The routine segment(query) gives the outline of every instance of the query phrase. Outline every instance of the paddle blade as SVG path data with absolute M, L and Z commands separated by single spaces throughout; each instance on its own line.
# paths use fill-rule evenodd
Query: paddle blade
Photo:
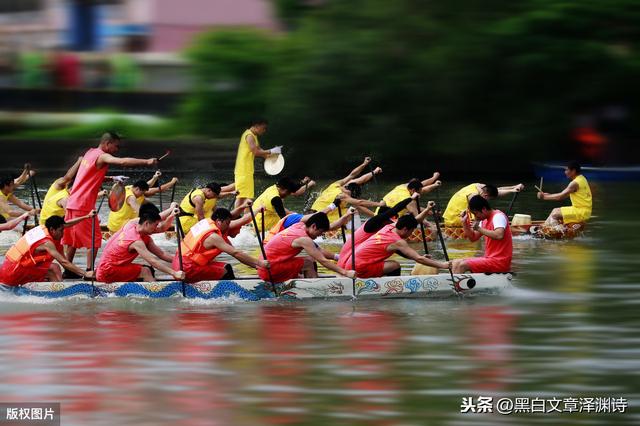
M 125 199 L 125 189 L 123 183 L 115 182 L 112 187 L 109 194 L 108 201 L 109 207 L 111 211 L 115 212 L 119 211 L 122 207 L 124 203 Z
M 416 263 L 413 268 L 411 274 L 412 275 L 435 275 L 439 273 L 438 268 L 427 266 L 422 264 Z

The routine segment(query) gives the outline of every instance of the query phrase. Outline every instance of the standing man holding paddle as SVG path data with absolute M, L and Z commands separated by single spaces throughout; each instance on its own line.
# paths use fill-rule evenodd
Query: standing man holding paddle
M 282 146 L 277 146 L 271 149 L 267 150 L 260 148 L 259 137 L 267 133 L 268 123 L 266 119 L 259 118 L 251 121 L 250 126 L 242 135 L 239 144 L 234 171 L 234 180 L 238 193 L 235 204 L 235 208 L 239 206 L 248 198 L 254 199 L 254 160 L 256 156 L 266 158 L 272 155 L 281 154 Z
M 90 149 L 84 154 L 76 176 L 71 194 L 67 202 L 65 220 L 70 221 L 76 218 L 84 216 L 94 209 L 99 190 L 106 176 L 109 166 L 131 167 L 142 166 L 153 167 L 157 165 L 157 158 L 140 159 L 134 158 L 120 158 L 115 156 L 120 149 L 121 138 L 116 132 L 106 132 L 102 136 L 98 147 Z M 93 238 L 95 248 L 93 253 L 87 256 L 87 267 L 92 270 L 96 254 L 101 245 L 102 239 L 99 219 L 97 215 L 92 219 L 94 223 L 93 227 L 90 221 L 82 221 L 77 225 L 65 231 L 62 242 L 65 246 L 66 258 L 72 263 L 77 248 L 84 248 L 91 249 Z M 75 278 L 77 274 L 71 274 L 65 271 L 65 278 Z
M 473 273 L 497 273 L 510 271 L 513 252 L 512 237 L 508 217 L 498 209 L 492 209 L 488 201 L 480 195 L 475 195 L 469 201 L 469 210 L 476 219 L 471 225 L 467 210 L 462 212 L 461 216 L 465 237 L 471 241 L 476 241 L 484 236 L 485 248 L 484 256 L 462 259 L 453 260 L 453 273 L 459 274 L 469 271 Z

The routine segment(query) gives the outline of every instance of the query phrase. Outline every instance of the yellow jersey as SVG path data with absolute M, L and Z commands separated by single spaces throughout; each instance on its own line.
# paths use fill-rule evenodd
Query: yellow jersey
M 240 141 L 237 154 L 234 171 L 234 175 L 239 176 L 253 176 L 254 172 L 254 159 L 255 157 L 249 146 L 247 139 L 249 135 L 253 136 L 257 147 L 260 147 L 258 137 L 248 128 L 242 135 Z
M 400 202 L 407 198 L 411 197 L 409 190 L 406 183 L 404 184 L 398 185 L 386 194 L 383 198 L 384 202 L 387 207 L 391 208 Z M 398 213 L 398 217 L 408 213 L 408 210 L 404 209 Z M 376 215 L 379 211 L 379 208 L 376 209 Z
M 592 209 L 592 194 L 587 179 L 583 175 L 579 175 L 572 181 L 578 184 L 578 190 L 570 194 L 571 206 L 578 211 L 583 220 L 587 220 L 591 217 Z
M 204 201 L 203 205 L 204 217 L 205 219 L 210 218 L 217 205 L 217 198 L 207 199 L 202 189 L 198 188 L 192 190 L 184 197 L 179 206 L 181 211 L 180 221 L 185 235 L 188 233 L 192 226 L 196 224 L 199 220 L 195 212 L 195 204 L 192 199 L 199 195 Z
M 445 226 L 462 226 L 460 215 L 463 211 L 467 210 L 469 197 L 475 195 L 479 194 L 477 186 L 477 183 L 472 183 L 457 191 L 451 198 L 443 215 Z
M 10 219 L 9 208 L 10 210 L 8 199 L 12 194 L 13 193 L 10 193 L 6 195 L 1 191 L 0 192 L 0 215 L 2 215 L 5 219 L 9 220 Z
M 340 184 L 340 181 L 336 181 L 327 186 L 321 193 L 318 197 L 313 204 L 311 208 L 316 211 L 319 212 L 323 210 L 329 206 L 335 199 L 338 195 L 342 193 L 342 188 Z M 339 219 L 339 213 L 337 208 L 327 214 L 331 224 Z M 345 202 L 341 201 L 340 204 L 343 214 L 345 211 L 348 206 Z
M 129 221 L 136 218 L 138 216 L 136 212 L 127 201 L 129 197 L 134 196 L 138 205 L 142 205 L 145 200 L 144 194 L 139 197 L 135 197 L 132 184 L 125 187 L 125 196 L 123 205 L 118 211 L 109 213 L 108 222 L 107 226 L 110 232 L 114 233 L 118 231 Z
M 64 218 L 65 214 L 65 209 L 58 204 L 59 201 L 69 197 L 70 193 L 67 187 L 60 190 L 56 188 L 56 183 L 54 182 L 48 190 L 44 198 L 39 221 L 40 225 L 44 225 L 47 219 L 52 216 L 60 216 Z
M 265 208 L 264 216 L 265 232 L 277 224 L 280 218 L 272 204 L 271 201 L 274 197 L 279 197 L 279 192 L 276 184 L 269 187 L 254 201 L 253 206 L 254 211 L 258 212 L 262 206 Z M 256 214 L 256 218 L 258 227 L 261 227 L 262 217 L 262 212 Z

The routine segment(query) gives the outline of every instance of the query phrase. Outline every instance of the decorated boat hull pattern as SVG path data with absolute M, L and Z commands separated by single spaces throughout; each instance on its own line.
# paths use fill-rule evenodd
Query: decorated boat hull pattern
M 354 282 L 347 278 L 334 278 L 296 279 L 277 285 L 278 298 L 285 300 L 325 299 L 352 299 L 354 296 L 359 299 L 418 298 L 445 298 L 462 294 L 495 294 L 511 286 L 512 273 L 498 274 L 459 274 L 454 276 L 455 282 L 446 274 L 415 276 L 384 277 L 372 279 L 358 279 Z M 87 297 L 181 298 L 212 299 L 235 298 L 247 301 L 256 301 L 276 298 L 272 285 L 256 279 L 243 280 L 206 281 L 190 284 L 175 281 L 167 282 L 134 282 L 103 284 L 98 282 L 93 286 L 87 282 L 51 282 L 29 283 L 19 287 L 0 286 L 0 291 L 17 295 L 34 296 L 48 298 Z M 475 281 L 475 287 L 468 289 L 470 281 Z

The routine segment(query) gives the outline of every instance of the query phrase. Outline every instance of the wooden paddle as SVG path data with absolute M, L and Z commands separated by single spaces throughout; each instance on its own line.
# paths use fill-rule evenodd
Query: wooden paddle
M 159 191 L 158 196 L 159 194 L 159 199 L 160 211 L 161 211 L 165 210 L 163 208 L 162 191 L 161 184 L 161 179 L 162 178 L 158 177 L 157 184 Z
M 174 202 L 176 186 L 178 185 L 174 185 L 172 188 L 171 196 L 171 200 L 170 203 L 173 203 Z
M 32 186 L 35 193 L 39 208 L 42 209 L 42 204 L 39 193 L 38 194 L 37 188 L 36 179 L 34 174 L 31 178 Z
M 515 192 L 508 207 L 507 213 L 506 214 L 508 219 L 509 217 L 513 206 L 520 192 L 518 191 L 516 192 Z
M 181 245 L 181 232 L 183 232 L 179 217 L 177 213 L 175 216 L 175 225 L 177 240 L 177 245 L 179 265 L 180 271 L 183 271 L 183 259 Z M 183 279 L 182 284 L 182 294 L 184 298 L 186 295 L 186 289 L 185 284 Z
M 94 257 L 95 249 L 95 231 L 97 216 L 97 211 L 96 215 L 91 217 L 91 251 L 87 258 L 87 270 L 93 270 L 94 272 L 93 276 L 91 278 L 91 282 L 92 294 L 95 294 L 95 282 L 94 284 L 95 279 L 95 255 Z M 91 259 L 91 268 L 89 268 L 89 259 Z
M 263 241 L 260 236 L 260 234 L 256 218 L 252 206 L 249 206 L 250 213 L 251 215 L 254 228 L 259 244 L 260 249 L 264 260 L 268 261 L 266 254 L 266 252 L 264 248 Z M 270 268 L 266 268 L 269 276 L 269 279 L 274 291 L 275 296 L 279 296 L 277 289 L 272 277 L 271 273 Z M 264 211 L 263 214 L 264 217 Z
M 167 149 L 165 153 L 165 154 L 158 158 L 158 161 L 161 161 L 162 160 L 171 154 L 171 149 Z
M 26 234 L 29 217 L 27 216 L 24 221 L 23 226 L 23 231 L 22 235 L 24 236 Z M 27 176 L 28 175 L 30 170 L 30 166 L 28 164 L 24 166 L 27 172 Z M 33 198 L 33 194 L 32 192 L 32 196 Z M 34 207 L 35 209 L 35 204 Z M 35 216 L 34 217 L 35 219 Z
M 341 227 L 341 234 L 343 242 L 344 244 L 346 241 L 345 228 L 342 224 Z M 342 216 L 342 212 L 341 207 L 339 202 L 337 205 L 338 212 L 340 219 Z
M 31 192 L 32 204 L 35 209 L 36 207 L 36 203 L 35 196 L 36 198 L 37 189 L 33 180 L 34 176 L 32 176 L 31 179 Z M 38 216 L 36 213 L 34 216 L 34 227 L 38 226 Z M 40 203 L 39 196 L 38 194 L 39 209 L 43 208 L 42 207 Z
M 432 275 L 437 274 L 437 268 L 417 263 L 416 263 L 412 271 L 412 275 Z M 425 255 L 429 255 L 428 250 L 426 236 L 423 221 L 420 221 L 419 226 L 420 226 L 421 234 Z M 417 209 L 419 215 L 421 211 L 419 200 L 419 197 L 415 199 Z
M 447 250 L 444 238 L 441 229 L 439 222 L 440 219 L 438 207 L 437 203 L 434 209 L 434 216 L 438 235 L 443 251 L 445 259 L 448 263 L 450 261 Z M 452 284 L 457 288 L 455 278 L 452 271 L 452 267 L 448 268 L 452 280 Z M 475 287 L 475 279 L 471 278 L 467 282 L 468 287 L 471 288 Z
M 355 246 L 355 215 L 354 213 L 351 217 L 351 248 L 352 270 L 356 270 Z M 356 280 L 355 276 L 352 280 L 353 295 L 355 298 L 356 294 Z

